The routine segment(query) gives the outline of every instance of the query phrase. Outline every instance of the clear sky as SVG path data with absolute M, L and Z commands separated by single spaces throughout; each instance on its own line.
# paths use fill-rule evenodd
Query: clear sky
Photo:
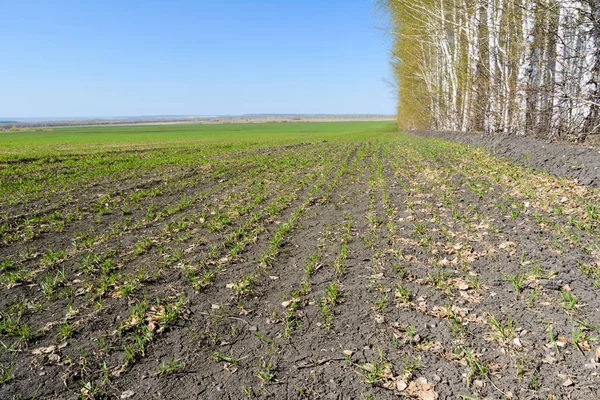
M 162 0 L 105 0 L 101 1 L 73 0 L 1 0 L 0 46 L 3 56 L 0 65 L 0 117 L 72 117 L 162 115 L 225 115 L 258 113 L 394 113 L 395 99 L 385 81 L 390 75 L 388 60 L 389 41 L 379 28 L 383 25 L 381 14 L 374 11 L 372 0 Z

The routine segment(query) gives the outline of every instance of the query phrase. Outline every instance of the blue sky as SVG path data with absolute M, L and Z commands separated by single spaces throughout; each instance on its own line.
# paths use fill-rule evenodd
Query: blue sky
M 260 113 L 394 113 L 395 99 L 384 80 L 390 76 L 388 60 L 389 41 L 379 28 L 383 25 L 381 14 L 374 11 L 371 0 L 225 0 L 215 1 L 155 0 L 53 1 L 4 0 L 1 5 L 0 48 L 4 56 L 0 66 L 0 117 L 59 117 L 157 115 L 214 115 Z

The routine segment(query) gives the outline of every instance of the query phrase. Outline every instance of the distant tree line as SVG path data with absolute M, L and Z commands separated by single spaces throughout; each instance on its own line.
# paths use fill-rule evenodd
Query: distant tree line
M 221 123 L 270 122 L 349 121 L 392 120 L 394 115 L 374 114 L 254 114 L 246 114 L 248 115 L 233 116 L 189 117 L 183 116 L 179 117 L 175 116 L 171 117 L 142 117 L 90 119 L 51 120 L 37 121 L 0 121 L 0 131 L 25 132 L 32 130 L 38 131 L 57 127 L 80 126 L 123 125 L 148 124 L 191 123 Z
M 0 130 L 17 131 L 26 131 L 33 128 L 48 128 L 70 126 L 108 125 L 126 125 L 131 124 L 154 123 L 185 122 L 204 122 L 210 119 L 200 117 L 196 118 L 188 117 L 133 117 L 131 118 L 113 118 L 91 119 L 46 120 L 34 121 L 0 121 Z
M 511 133 L 554 138 L 572 138 L 583 141 L 587 135 L 600 133 L 600 0 L 381 0 L 382 4 L 389 12 L 394 43 L 392 52 L 394 72 L 398 94 L 398 120 L 403 128 Z

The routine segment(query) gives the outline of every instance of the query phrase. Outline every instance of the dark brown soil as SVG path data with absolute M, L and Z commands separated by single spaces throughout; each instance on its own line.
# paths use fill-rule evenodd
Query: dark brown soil
M 425 137 L 432 137 L 458 141 L 470 145 L 483 147 L 495 154 L 509 159 L 539 171 L 545 171 L 555 175 L 567 177 L 578 180 L 582 184 L 600 187 L 600 146 L 573 144 L 512 135 L 496 135 L 475 133 L 420 131 L 415 131 L 414 134 Z
M 253 398 L 364 399 L 587 399 L 600 398 L 598 369 L 600 353 L 600 291 L 594 270 L 600 269 L 597 221 L 583 218 L 586 206 L 598 200 L 598 192 L 569 181 L 563 183 L 464 147 L 403 135 L 388 142 L 326 143 L 276 149 L 243 168 L 234 163 L 220 175 L 205 173 L 186 185 L 145 200 L 127 216 L 142 223 L 108 234 L 126 217 L 115 211 L 99 217 L 88 203 L 80 199 L 81 216 L 60 231 L 44 232 L 29 241 L 5 242 L 0 248 L 0 260 L 10 259 L 33 276 L 15 284 L 3 284 L 0 299 L 0 364 L 12 367 L 11 378 L 0 384 L 0 398 L 78 399 L 125 398 L 138 399 Z M 163 184 L 147 176 L 119 189 L 113 200 L 121 206 L 127 193 Z M 172 214 L 145 219 L 149 209 L 165 210 L 185 197 L 194 197 L 190 204 Z M 67 249 L 64 258 L 51 264 L 41 262 L 48 249 Z M 82 232 L 105 234 L 87 246 L 72 245 Z M 27 325 L 33 334 L 25 339 L 7 328 Z M 552 212 L 543 201 L 553 196 L 565 212 Z M 217 230 L 209 225 L 223 212 L 231 217 Z M 212 277 L 206 285 L 196 286 L 190 276 L 200 278 L 205 271 Z M 49 295 L 47 280 L 65 274 Z M 232 256 L 235 239 L 243 243 L 243 250 Z M 268 207 L 276 199 L 283 199 L 279 211 Z M 510 277 L 523 277 L 518 291 Z M 571 217 L 588 225 L 573 225 Z M 129 360 L 126 349 L 137 350 Z M 20 255 L 30 247 L 28 258 Z

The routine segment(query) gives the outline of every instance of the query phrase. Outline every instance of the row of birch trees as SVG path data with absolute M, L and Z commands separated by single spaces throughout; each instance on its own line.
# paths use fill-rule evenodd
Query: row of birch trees
M 587 135 L 600 133 L 600 0 L 381 0 L 389 13 L 394 43 L 392 52 L 394 72 L 398 94 L 398 121 L 403 128 L 510 133 L 557 138 L 576 138 L 583 141 Z

